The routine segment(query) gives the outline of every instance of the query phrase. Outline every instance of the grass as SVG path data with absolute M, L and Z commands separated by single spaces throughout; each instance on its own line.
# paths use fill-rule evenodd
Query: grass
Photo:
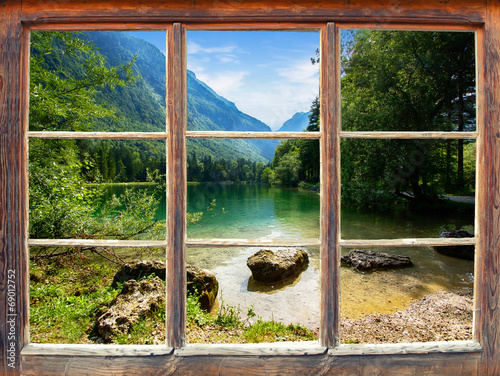
M 30 261 L 30 321 L 31 341 L 35 343 L 72 343 L 87 344 L 104 342 L 95 331 L 95 322 L 97 314 L 112 300 L 118 295 L 120 288 L 114 289 L 110 287 L 114 275 L 119 267 L 114 264 L 90 256 L 76 253 L 60 257 Z M 196 297 L 188 295 L 186 308 L 187 312 L 187 341 L 193 343 L 227 343 L 293 341 L 313 340 L 317 338 L 317 334 L 299 325 L 292 324 L 288 325 L 272 321 L 264 321 L 256 315 L 252 307 L 243 315 L 239 308 L 222 303 L 216 314 L 203 311 Z M 133 325 L 128 333 L 116 334 L 111 343 L 122 344 L 163 344 L 165 340 L 165 310 L 163 306 Z
M 98 309 L 117 295 L 119 291 L 102 287 L 110 285 L 112 276 L 114 271 L 109 265 L 85 262 L 75 255 L 71 255 L 51 260 L 30 261 L 30 329 L 32 342 L 47 343 L 92 343 L 88 338 L 87 334 L 93 326 L 93 318 Z

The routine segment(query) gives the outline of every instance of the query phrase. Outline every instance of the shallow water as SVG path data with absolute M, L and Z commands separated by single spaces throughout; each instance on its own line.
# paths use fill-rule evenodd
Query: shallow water
M 216 209 L 203 215 L 203 221 L 188 227 L 188 238 L 245 238 L 306 239 L 319 237 L 319 193 L 290 189 L 284 189 L 253 184 L 189 184 L 188 189 L 188 212 L 204 212 L 214 198 L 217 203 Z M 341 294 L 341 317 L 355 318 L 372 313 L 390 313 L 407 306 L 412 299 L 418 299 L 432 292 L 473 287 L 474 262 L 455 259 L 438 254 L 428 247 L 400 247 L 396 248 L 378 248 L 379 251 L 409 256 L 414 264 L 412 268 L 363 274 L 342 267 L 340 272 Z M 254 281 L 246 264 L 246 259 L 259 249 L 253 248 L 204 248 L 206 249 L 187 249 L 188 262 L 213 271 L 216 275 L 220 285 L 219 299 L 230 305 L 239 306 L 244 314 L 251 306 L 258 316 L 279 321 L 300 323 L 312 328 L 319 326 L 319 249 L 308 249 L 311 263 L 297 278 L 271 286 L 264 286 Z M 461 226 L 473 232 L 473 218 L 455 217 L 446 213 L 434 217 L 410 215 L 389 216 L 371 213 L 362 213 L 343 210 L 341 220 L 342 239 L 366 239 L 436 237 L 445 226 L 452 227 Z M 164 205 L 159 212 L 159 218 L 164 218 Z

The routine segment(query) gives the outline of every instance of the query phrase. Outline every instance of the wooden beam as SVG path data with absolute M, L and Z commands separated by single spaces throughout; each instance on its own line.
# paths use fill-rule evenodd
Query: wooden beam
M 447 246 L 474 245 L 476 244 L 477 240 L 476 238 L 408 238 L 406 239 L 362 239 L 358 240 L 356 239 L 340 240 L 341 247 L 348 248 L 356 248 L 361 247 L 368 248 L 377 247 L 402 247 Z
M 482 128 L 479 142 L 478 161 L 477 167 L 478 173 L 478 202 L 477 223 L 479 234 L 475 281 L 476 292 L 475 337 L 483 346 L 483 354 L 480 375 L 500 375 L 500 311 L 499 307 L 500 295 L 500 164 L 500 12 L 500 2 L 496 0 L 487 0 L 487 17 L 484 29 L 478 36 L 478 59 L 481 72 L 478 78 L 479 84 L 478 99 L 482 104 L 478 112 Z
M 233 131 L 229 132 L 225 131 L 189 131 L 185 133 L 187 138 L 219 139 L 219 138 L 226 139 L 232 138 L 249 139 L 290 139 L 294 138 L 305 139 L 317 139 L 321 137 L 321 132 L 251 132 Z
M 342 0 L 334 0 L 318 2 L 314 0 L 305 0 L 293 2 L 286 0 L 252 0 L 239 2 L 212 0 L 197 2 L 190 0 L 153 0 L 138 2 L 131 0 L 103 0 L 69 1 L 47 0 L 41 2 L 37 0 L 23 0 L 23 20 L 42 24 L 55 23 L 61 24 L 70 23 L 121 22 L 127 28 L 127 23 L 141 21 L 146 23 L 181 22 L 203 23 L 208 21 L 227 22 L 329 22 L 375 22 L 379 23 L 390 22 L 424 22 L 438 24 L 474 23 L 483 22 L 485 15 L 484 0 L 449 0 L 445 2 L 437 2 L 433 0 L 396 1 L 388 0 L 367 0 L 355 3 Z
M 479 134 L 476 132 L 407 132 L 409 131 L 403 132 L 376 131 L 370 132 L 366 131 L 362 132 L 342 131 L 339 136 L 344 139 L 358 138 L 367 139 L 476 139 Z
M 27 105 L 26 88 L 27 67 L 24 63 L 26 58 L 23 47 L 23 29 L 20 22 L 21 14 L 20 1 L 7 0 L 0 3 L 0 171 L 0 335 L 0 348 L 2 352 L 0 359 L 0 375 L 19 374 L 21 365 L 20 349 L 29 342 L 28 313 L 29 292 L 25 236 L 27 222 L 25 201 L 26 183 L 26 166 L 24 116 L 23 108 Z
M 338 27 L 332 23 L 328 23 L 321 32 L 320 53 L 320 109 L 320 128 L 322 135 L 320 142 L 320 193 L 321 197 L 320 216 L 320 273 L 321 277 L 320 282 L 321 305 L 320 312 L 320 343 L 326 347 L 333 347 L 339 345 L 340 283 L 340 251 L 339 247 L 340 231 L 340 141 L 338 135 L 341 126 L 340 113 L 340 33 Z
M 113 350 L 103 350 L 102 356 L 92 356 L 89 352 L 78 354 L 76 349 L 71 349 L 68 355 L 64 349 L 58 352 L 55 348 L 45 351 L 44 345 L 30 345 L 23 354 L 23 375 L 83 375 L 87 374 L 107 376 L 114 375 L 135 375 L 139 376 L 152 374 L 197 376 L 202 375 L 292 375 L 300 376 L 311 375 L 369 375 L 373 374 L 396 375 L 478 375 L 478 361 L 481 356 L 481 347 L 472 341 L 459 341 L 443 343 L 370 345 L 343 345 L 336 349 L 331 349 L 325 354 L 325 349 L 315 344 L 302 343 L 264 344 L 227 346 L 221 345 L 210 346 L 189 345 L 170 354 L 152 350 L 149 356 L 145 350 L 138 356 L 126 355 L 132 350 L 127 349 L 121 354 Z
M 168 138 L 168 133 L 164 132 L 82 132 L 60 131 L 39 131 L 35 132 L 28 132 L 28 138 L 49 139 L 98 139 L 129 140 L 140 140 L 155 139 L 164 140 Z
M 186 229 L 186 193 L 187 189 L 186 168 L 186 141 L 184 132 L 187 128 L 187 107 L 186 44 L 185 31 L 181 24 L 177 23 L 167 29 L 167 70 L 166 85 L 167 131 L 168 135 L 167 144 L 167 253 L 166 288 L 167 292 L 166 309 L 166 337 L 167 345 L 174 348 L 182 347 L 185 343 L 186 321 L 186 253 L 185 249 Z

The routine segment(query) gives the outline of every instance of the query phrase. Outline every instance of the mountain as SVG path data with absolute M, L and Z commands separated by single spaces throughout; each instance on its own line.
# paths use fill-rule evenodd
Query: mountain
M 297 112 L 288 120 L 284 122 L 282 126 L 277 130 L 280 132 L 300 132 L 305 130 L 309 124 L 309 116 L 312 112 Z
M 135 57 L 134 72 L 137 76 L 135 84 L 124 87 L 103 90 L 99 97 L 102 102 L 115 108 L 117 121 L 105 119 L 98 122 L 103 129 L 117 131 L 163 131 L 165 126 L 165 56 L 152 44 L 132 36 L 125 32 L 88 32 L 80 36 L 92 42 L 112 66 L 128 62 Z M 247 131 L 271 132 L 270 128 L 262 122 L 240 111 L 235 104 L 219 95 L 207 85 L 198 79 L 192 71 L 187 72 L 188 99 L 188 130 Z M 209 155 L 215 158 L 235 159 L 244 158 L 254 161 L 269 162 L 273 157 L 277 142 L 273 140 L 191 140 L 188 144 L 188 154 L 195 152 L 200 156 Z

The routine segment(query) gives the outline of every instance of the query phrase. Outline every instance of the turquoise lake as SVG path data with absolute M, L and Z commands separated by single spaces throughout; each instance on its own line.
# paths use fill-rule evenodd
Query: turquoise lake
M 202 183 L 188 185 L 187 206 L 190 213 L 205 212 L 212 200 L 216 200 L 216 208 L 205 214 L 199 223 L 188 226 L 188 238 L 222 238 L 245 239 L 263 238 L 284 239 L 307 239 L 319 237 L 320 210 L 320 196 L 317 192 L 293 189 L 286 189 L 255 184 L 233 184 Z M 409 256 L 414 264 L 412 268 L 363 274 L 344 267 L 340 269 L 341 289 L 341 317 L 356 318 L 369 313 L 389 313 L 408 306 L 410 301 L 440 290 L 453 290 L 473 287 L 474 263 L 441 255 L 428 247 L 400 247 L 396 248 L 378 248 L 378 251 Z M 230 305 L 239 306 L 243 313 L 252 305 L 257 315 L 267 319 L 301 323 L 313 329 L 319 324 L 319 249 L 309 248 L 310 264 L 297 278 L 271 286 L 262 285 L 254 281 L 246 264 L 246 259 L 259 249 L 253 248 L 189 248 L 187 253 L 188 262 L 213 271 L 219 280 L 220 288 L 219 299 Z M 374 213 L 343 210 L 341 218 L 341 235 L 343 239 L 386 239 L 428 237 L 436 237 L 445 226 L 452 228 L 459 226 L 473 232 L 474 216 L 464 218 L 443 213 L 438 216 L 431 216 L 401 214 L 397 216 Z M 165 219 L 165 203 L 163 200 L 158 211 L 158 219 Z M 113 186 L 112 191 L 118 195 L 124 186 Z

